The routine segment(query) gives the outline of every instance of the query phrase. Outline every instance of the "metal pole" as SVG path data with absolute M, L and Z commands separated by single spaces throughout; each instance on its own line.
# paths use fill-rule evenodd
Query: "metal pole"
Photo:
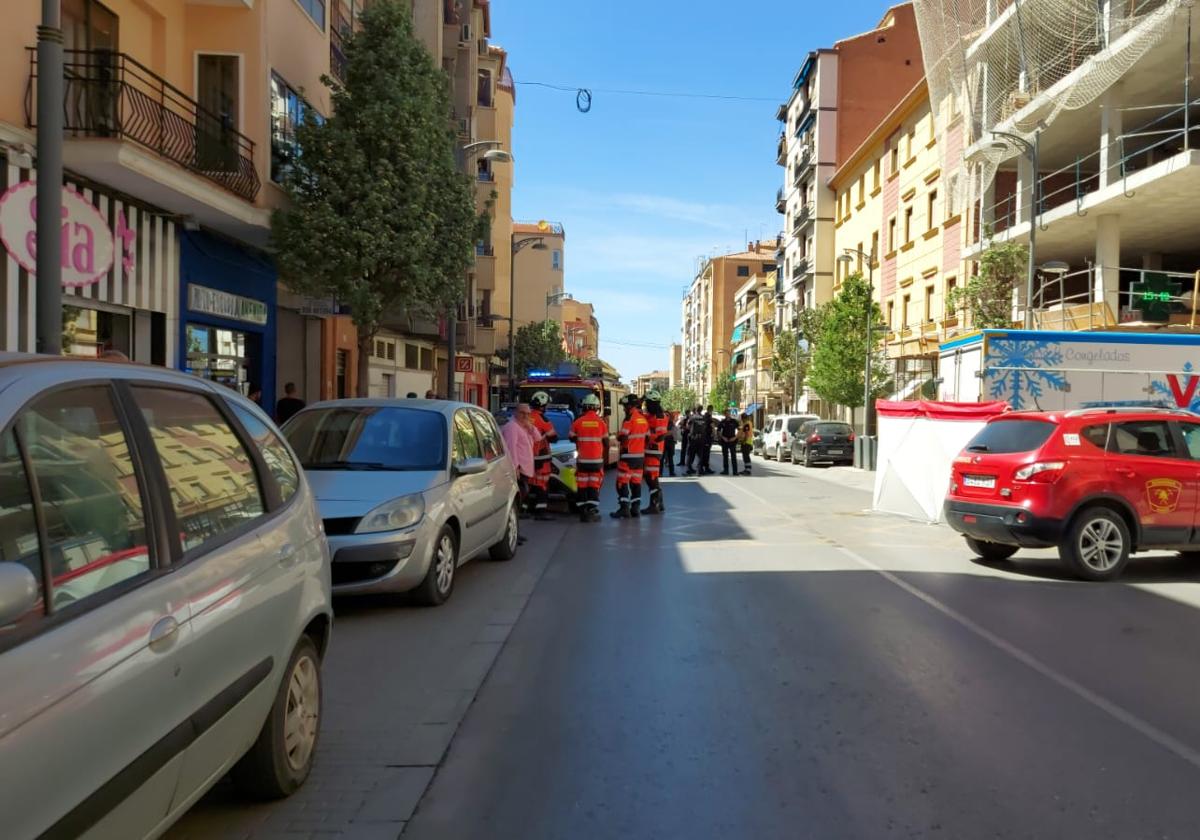
M 862 436 L 867 437 L 869 433 L 869 417 L 871 392 L 872 358 L 873 295 L 873 257 L 868 262 L 868 303 L 867 307 L 865 376 L 864 381 L 864 408 Z M 858 254 L 862 255 L 861 248 Z
M 38 245 L 36 255 L 36 352 L 58 355 L 62 354 L 62 293 L 61 256 L 59 247 L 62 207 L 63 169 L 63 104 L 64 100 L 63 35 L 61 28 L 61 0 L 42 0 L 42 23 L 37 29 L 37 140 L 36 235 Z
M 455 400 L 456 372 L 456 357 L 457 353 L 456 340 L 456 332 L 457 326 L 456 315 L 452 307 L 447 314 L 447 353 L 448 357 L 446 387 L 446 399 Z
M 1037 194 L 1039 159 L 1040 131 L 1034 133 L 1033 145 L 1029 148 L 1032 171 L 1030 190 L 1030 221 L 1026 291 L 1025 328 L 1029 330 L 1033 329 L 1033 294 L 1035 270 L 1035 256 L 1038 207 Z
M 510 292 L 509 313 L 508 362 L 507 369 L 509 401 L 513 403 L 516 399 L 515 372 L 515 331 L 516 327 L 515 316 L 515 257 L 518 250 L 516 243 L 510 240 Z
M 1192 29 L 1192 10 L 1189 4 L 1188 9 L 1186 45 L 1184 89 L 1184 150 L 1190 150 L 1190 109 L 1191 105 L 1190 92 L 1191 37 Z

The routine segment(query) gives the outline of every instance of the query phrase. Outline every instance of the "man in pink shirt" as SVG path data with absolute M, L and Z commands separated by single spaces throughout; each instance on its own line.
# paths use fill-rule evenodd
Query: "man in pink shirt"
M 521 495 L 523 504 L 528 494 L 528 479 L 534 475 L 534 444 L 540 434 L 533 423 L 530 406 L 524 402 L 517 406 L 512 419 L 502 427 L 501 431 L 507 453 L 518 473 Z

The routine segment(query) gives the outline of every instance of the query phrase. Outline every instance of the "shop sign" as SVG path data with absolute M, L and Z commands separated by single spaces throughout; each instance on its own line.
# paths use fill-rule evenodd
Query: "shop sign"
M 473 356 L 460 356 L 455 357 L 455 371 L 458 373 L 469 373 L 473 372 Z
M 193 312 L 207 314 L 227 319 L 242 321 L 264 326 L 268 320 L 268 305 L 261 301 L 190 283 L 188 283 L 188 307 Z
M 129 228 L 123 211 L 117 213 L 114 231 L 109 229 L 107 220 L 82 194 L 68 187 L 63 187 L 60 244 L 63 287 L 85 287 L 99 282 L 112 268 L 118 240 L 123 254 L 122 263 L 127 273 L 133 270 L 136 238 L 136 232 Z M 23 181 L 9 188 L 0 198 L 0 237 L 8 254 L 31 274 L 36 273 L 37 222 L 36 181 Z

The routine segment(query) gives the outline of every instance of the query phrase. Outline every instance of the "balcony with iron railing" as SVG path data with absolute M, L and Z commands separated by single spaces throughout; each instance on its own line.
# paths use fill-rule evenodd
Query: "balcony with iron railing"
M 200 106 L 196 101 L 128 55 L 105 50 L 64 50 L 64 131 L 68 138 L 95 138 L 114 139 L 134 143 L 223 188 L 249 202 L 254 202 L 262 185 L 255 165 L 255 143 L 235 129 L 232 115 L 215 113 Z M 28 47 L 30 72 L 25 93 L 26 125 L 36 128 L 37 49 Z
M 781 132 L 778 139 L 777 146 L 777 163 L 782 166 L 786 165 L 787 147 L 787 138 L 786 133 Z
M 784 213 L 786 210 L 786 194 L 784 188 L 780 187 L 777 192 L 775 205 L 777 212 Z

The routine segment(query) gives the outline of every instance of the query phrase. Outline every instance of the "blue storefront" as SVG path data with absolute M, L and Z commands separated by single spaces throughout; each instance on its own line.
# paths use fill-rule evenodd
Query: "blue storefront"
M 254 386 L 262 389 L 261 405 L 270 413 L 275 402 L 276 340 L 276 270 L 266 254 L 204 232 L 182 231 L 180 238 L 180 370 L 225 384 L 247 395 Z

